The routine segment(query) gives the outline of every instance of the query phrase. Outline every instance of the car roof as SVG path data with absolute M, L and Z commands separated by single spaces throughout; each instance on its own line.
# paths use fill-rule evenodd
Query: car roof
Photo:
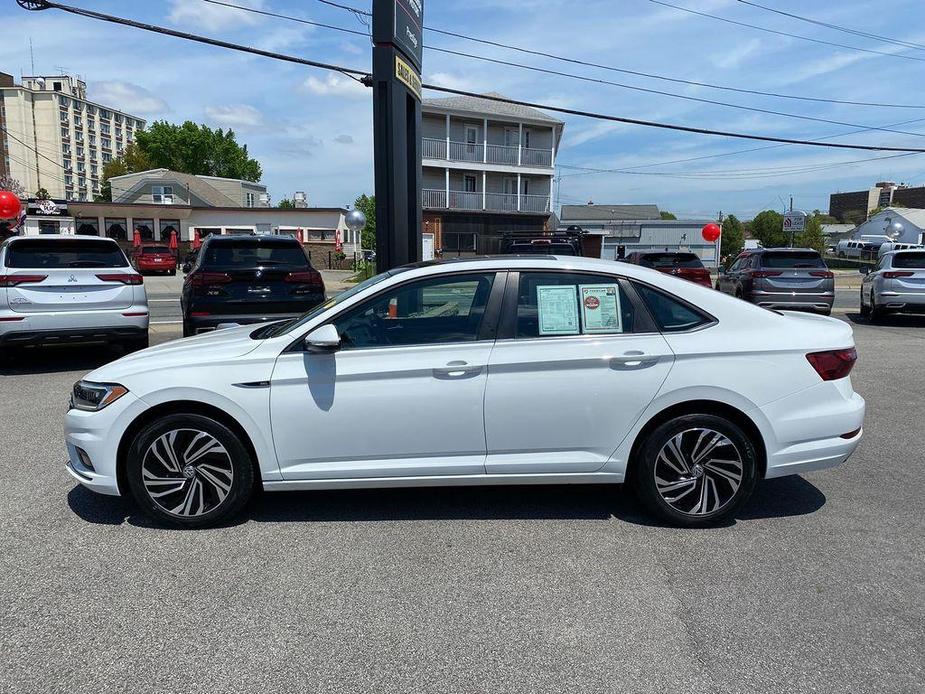
M 745 252 L 749 254 L 762 254 L 770 252 L 778 253 L 781 252 L 788 253 L 792 252 L 811 253 L 820 253 L 816 250 L 811 248 L 801 248 L 779 247 L 768 248 L 750 249 Z
M 243 239 L 261 241 L 292 241 L 300 243 L 295 237 L 287 234 L 240 234 L 212 235 L 206 238 L 202 243 L 223 243 L 233 241 L 239 241 Z
M 58 240 L 99 241 L 101 240 L 116 243 L 115 240 L 108 237 L 70 234 L 41 234 L 39 235 L 22 235 L 9 237 L 5 242 L 17 242 L 21 240 Z

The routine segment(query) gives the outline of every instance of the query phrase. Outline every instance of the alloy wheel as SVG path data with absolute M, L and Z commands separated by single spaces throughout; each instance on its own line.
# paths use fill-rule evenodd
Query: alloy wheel
M 145 451 L 142 462 L 142 481 L 146 491 L 154 503 L 167 513 L 183 517 L 201 516 L 214 510 L 224 502 L 231 490 L 234 480 L 234 467 L 228 451 L 212 434 L 195 429 L 183 428 L 168 431 L 156 438 Z
M 704 516 L 721 510 L 733 500 L 742 483 L 744 471 L 743 459 L 737 447 L 726 435 L 709 428 L 692 428 L 676 434 L 664 444 L 658 454 L 654 467 L 655 482 L 658 493 L 667 504 L 680 513 L 693 516 Z

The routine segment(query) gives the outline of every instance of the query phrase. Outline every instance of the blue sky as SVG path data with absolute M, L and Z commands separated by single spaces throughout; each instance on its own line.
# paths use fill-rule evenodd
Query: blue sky
M 342 205 L 373 189 L 371 103 L 368 91 L 341 76 L 67 15 L 55 10 L 29 14 L 10 0 L 2 0 L 0 11 L 4 39 L 0 44 L 0 70 L 18 75 L 30 72 L 29 38 L 33 41 L 36 73 L 50 74 L 62 68 L 87 80 L 91 97 L 149 119 L 190 120 L 233 129 L 260 161 L 274 201 L 305 189 L 312 205 Z M 716 22 L 642 0 L 470 0 L 464 3 L 428 0 L 425 18 L 428 25 L 617 67 L 729 86 L 834 99 L 925 105 L 925 62 L 846 50 Z M 826 209 L 828 192 L 863 188 L 882 178 L 925 184 L 925 154 L 859 162 L 886 154 L 789 146 L 732 154 L 767 146 L 762 143 L 661 131 L 569 116 L 558 161 L 562 165 L 640 171 L 633 174 L 591 174 L 561 169 L 560 202 L 655 203 L 682 216 L 713 216 L 720 210 L 746 218 L 793 195 L 796 208 Z M 580 109 L 700 127 L 809 139 L 849 132 L 852 128 L 724 107 L 524 71 L 426 51 L 424 77 L 429 82 Z M 365 38 L 231 10 L 196 0 L 72 0 L 71 4 L 301 56 L 361 68 L 370 66 L 370 45 Z M 925 110 L 815 103 L 732 93 L 584 68 L 430 33 L 426 43 L 691 96 L 867 126 L 880 126 L 919 119 L 898 128 L 912 134 L 871 131 L 834 139 L 839 142 L 925 147 Z M 925 46 L 925 5 L 919 0 L 901 0 L 875 5 L 859 0 L 807 2 L 764 0 L 762 4 Z M 729 0 L 670 0 L 675 4 L 790 33 L 925 59 L 925 52 L 805 24 Z M 312 0 L 230 0 L 241 4 L 364 31 L 355 16 Z M 676 164 L 664 162 L 718 154 L 729 155 Z M 369 0 L 348 0 L 348 4 L 369 9 Z

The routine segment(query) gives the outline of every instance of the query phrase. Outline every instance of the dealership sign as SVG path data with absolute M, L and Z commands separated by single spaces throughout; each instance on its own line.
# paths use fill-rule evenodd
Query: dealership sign
M 794 211 L 792 210 L 785 213 L 783 219 L 783 231 L 790 233 L 793 232 L 803 232 L 805 229 L 806 214 L 801 211 Z

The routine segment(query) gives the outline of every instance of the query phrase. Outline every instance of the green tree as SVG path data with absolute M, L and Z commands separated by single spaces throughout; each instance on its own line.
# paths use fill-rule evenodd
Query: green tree
M 0 177 L 0 190 L 8 191 L 13 193 L 22 200 L 24 200 L 28 197 L 24 186 L 16 179 L 7 174 L 2 174 Z
M 773 210 L 765 210 L 754 217 L 750 223 L 749 228 L 752 238 L 758 239 L 765 248 L 789 246 L 791 236 L 783 231 L 783 215 Z
M 354 208 L 361 211 L 366 217 L 367 222 L 362 232 L 361 239 L 363 249 L 372 250 L 376 248 L 376 212 L 375 195 L 369 195 L 363 194 L 355 199 Z
M 287 198 L 282 198 L 277 205 L 278 208 L 283 209 L 295 209 L 295 204 L 292 200 Z
M 214 129 L 188 121 L 179 126 L 165 121 L 155 121 L 149 128 L 136 134 L 136 142 L 140 151 L 145 155 L 151 168 L 164 168 L 192 174 L 242 179 L 255 182 L 260 180 L 262 172 L 259 162 L 249 156 L 247 146 L 238 144 L 233 130 Z
M 101 191 L 93 199 L 98 202 L 112 202 L 112 190 L 110 180 L 113 177 L 144 171 L 154 168 L 146 154 L 140 148 L 137 143 L 133 143 L 125 148 L 123 155 L 103 165 Z
M 672 213 L 668 211 L 660 211 L 660 220 L 677 220 L 677 217 Z
M 804 248 L 813 248 L 821 253 L 825 251 L 826 239 L 823 233 L 822 226 L 823 222 L 821 221 L 824 216 L 819 214 L 807 215 L 804 231 L 797 234 L 794 241 L 794 246 Z
M 35 198 L 38 200 L 46 200 L 50 199 L 50 195 L 45 187 L 40 187 L 35 194 Z
M 724 219 L 722 224 L 721 247 L 720 254 L 722 259 L 733 258 L 741 251 L 744 245 L 745 231 L 744 226 L 740 220 L 734 215 L 730 214 Z

